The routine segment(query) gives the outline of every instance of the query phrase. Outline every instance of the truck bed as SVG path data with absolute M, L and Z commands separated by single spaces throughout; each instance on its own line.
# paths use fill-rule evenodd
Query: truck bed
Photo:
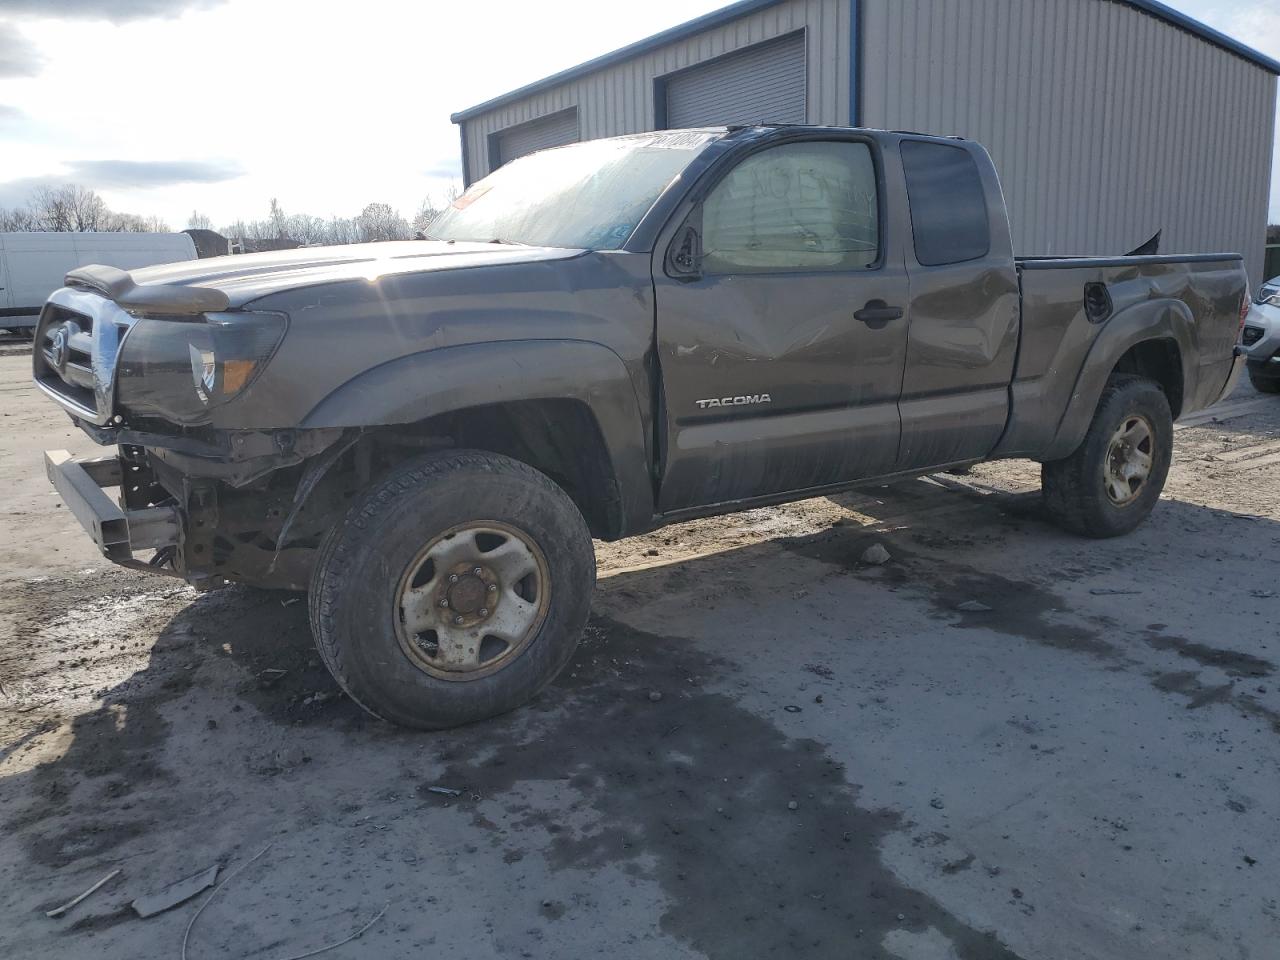
M 1069 452 L 1070 438 L 1082 434 L 1094 404 L 1073 402 L 1101 392 L 1102 380 L 1115 363 L 1091 362 L 1091 355 L 1113 354 L 1118 360 L 1128 347 L 1160 326 L 1171 332 L 1156 342 L 1183 371 L 1180 395 L 1169 398 L 1176 417 L 1204 408 L 1218 399 L 1232 376 L 1241 305 L 1248 289 L 1241 255 L 1232 253 L 1117 257 L 1015 257 L 1022 299 L 1022 318 L 1018 356 L 1011 391 L 1011 419 L 999 449 L 1002 456 L 1036 455 L 1046 459 Z M 1045 436 L 1046 424 L 1058 424 L 1052 437 Z M 1085 417 L 1083 426 L 1072 421 Z

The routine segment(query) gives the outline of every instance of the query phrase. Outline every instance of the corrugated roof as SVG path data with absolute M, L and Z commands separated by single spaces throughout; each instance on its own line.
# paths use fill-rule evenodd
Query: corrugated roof
M 451 122 L 458 123 L 502 105 L 581 77 L 611 65 L 623 62 L 662 46 L 691 36 L 785 1 L 783 0 L 740 0 L 735 3 L 504 94 L 450 115 Z M 1172 24 L 1261 67 L 1280 76 L 1279 62 L 1156 0 L 1106 0 L 1126 4 Z

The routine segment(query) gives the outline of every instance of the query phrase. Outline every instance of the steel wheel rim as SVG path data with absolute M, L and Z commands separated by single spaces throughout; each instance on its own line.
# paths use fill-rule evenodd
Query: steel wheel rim
M 531 643 L 546 617 L 550 594 L 550 576 L 545 554 L 527 534 L 508 524 L 495 521 L 474 521 L 453 527 L 431 540 L 412 560 L 400 578 L 393 601 L 397 637 L 404 653 L 415 666 L 437 679 L 467 681 L 487 676 L 505 667 Z
M 1144 416 L 1130 415 L 1123 420 L 1110 439 L 1104 464 L 1104 487 L 1110 501 L 1117 506 L 1125 506 L 1137 499 L 1144 488 L 1152 470 L 1155 438 L 1153 426 Z

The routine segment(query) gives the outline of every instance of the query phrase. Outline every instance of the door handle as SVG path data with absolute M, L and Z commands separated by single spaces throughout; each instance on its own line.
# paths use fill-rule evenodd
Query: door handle
M 884 300 L 874 299 L 869 301 L 860 309 L 854 313 L 854 318 L 869 325 L 882 324 L 901 318 L 904 311 L 898 307 L 891 307 Z

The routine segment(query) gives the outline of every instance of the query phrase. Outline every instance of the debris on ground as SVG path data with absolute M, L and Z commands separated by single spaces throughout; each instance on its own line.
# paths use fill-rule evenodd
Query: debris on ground
M 1131 590 L 1100 587 L 1089 589 L 1090 594 L 1097 596 L 1114 596 L 1135 595 L 1142 592 L 1138 590 Z
M 790 800 L 787 805 L 787 810 L 794 811 L 798 810 L 798 802 L 794 800 Z
M 889 561 L 891 557 L 887 549 L 881 543 L 875 543 L 866 549 L 861 556 L 861 563 L 873 565 L 881 565 Z
M 660 702 L 663 698 L 663 694 L 659 691 L 653 690 L 648 693 L 648 701 L 655 703 Z
M 165 911 L 186 901 L 214 884 L 221 866 L 216 864 L 206 869 L 177 881 L 156 893 L 137 898 L 130 904 L 139 917 L 147 918 Z
M 436 785 L 427 788 L 427 792 L 450 797 L 456 797 L 462 795 L 462 790 Z
M 281 600 L 281 607 L 287 608 L 302 601 L 300 597 L 291 597 Z
M 261 857 L 271 848 L 272 844 L 269 844 L 225 878 L 204 901 L 192 916 L 184 932 L 181 944 L 180 956 L 181 960 L 186 960 L 191 932 L 197 920 L 203 912 L 227 884 Z M 334 949 L 358 938 L 380 920 L 390 906 L 388 902 L 366 923 L 354 932 L 341 940 L 304 952 L 290 955 L 286 960 L 303 960 Z
M 121 869 L 116 868 L 66 904 L 46 912 L 46 916 L 50 918 L 59 917 L 77 905 L 121 873 Z
M 801 712 L 801 708 L 797 705 L 790 704 L 783 707 L 785 711 L 791 713 L 797 713 Z
M 957 605 L 956 610 L 964 612 L 991 612 L 994 608 L 984 603 L 974 600 L 968 600 Z
M 283 669 L 275 668 L 265 668 L 258 675 L 259 686 L 263 689 L 270 689 L 276 685 L 287 675 L 288 671 Z

